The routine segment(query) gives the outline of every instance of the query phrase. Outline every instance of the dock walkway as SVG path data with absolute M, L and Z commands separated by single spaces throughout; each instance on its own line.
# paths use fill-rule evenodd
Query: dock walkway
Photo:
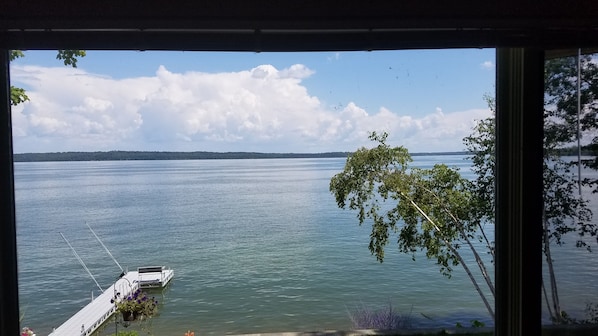
M 138 271 L 130 271 L 116 281 L 116 282 L 60 326 L 53 331 L 49 336 L 89 336 L 116 312 L 115 304 L 111 302 L 117 293 L 121 293 L 120 297 L 126 297 L 139 288 L 158 287 L 162 287 L 166 286 L 173 276 L 173 270 L 161 268 L 159 271 L 156 267 L 149 270 L 149 268 L 139 268 Z

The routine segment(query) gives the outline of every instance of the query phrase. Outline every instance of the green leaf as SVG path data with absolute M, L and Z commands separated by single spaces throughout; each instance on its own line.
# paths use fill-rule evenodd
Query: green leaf
M 83 50 L 59 50 L 55 59 L 62 60 L 65 66 L 71 66 L 74 68 L 78 67 L 77 66 L 78 57 L 82 57 L 86 56 L 86 52 Z
M 12 86 L 10 88 L 10 97 L 11 105 L 15 106 L 23 102 L 28 101 L 29 101 L 29 97 L 26 94 L 24 89 Z

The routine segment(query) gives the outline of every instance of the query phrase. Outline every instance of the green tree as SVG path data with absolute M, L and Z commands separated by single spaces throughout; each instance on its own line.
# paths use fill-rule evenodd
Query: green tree
M 548 279 L 543 279 L 543 292 L 551 319 L 557 323 L 567 323 L 568 319 L 560 304 L 551 248 L 553 244 L 563 245 L 563 235 L 570 233 L 579 234 L 575 245 L 592 249 L 583 238 L 588 235 L 596 236 L 598 229 L 591 221 L 592 215 L 587 202 L 582 196 L 579 189 L 579 178 L 573 169 L 579 162 L 561 156 L 562 149 L 577 141 L 577 112 L 577 59 L 573 57 L 548 60 L 545 67 L 544 152 L 543 177 L 544 182 L 543 195 L 544 200 L 543 219 L 543 252 L 547 267 Z M 484 212 L 479 215 L 493 220 L 494 208 L 494 150 L 495 121 L 493 116 L 477 123 L 472 134 L 463 140 L 467 148 L 473 154 L 471 158 L 476 178 L 473 182 L 475 192 L 482 203 L 477 208 Z M 596 130 L 596 108 L 598 84 L 598 68 L 588 55 L 581 58 L 581 127 L 585 130 Z M 495 108 L 493 98 L 487 97 L 488 104 L 494 114 Z M 594 169 L 598 167 L 595 160 L 590 160 L 585 163 Z M 597 181 L 585 178 L 585 184 L 594 187 Z M 546 280 L 550 286 L 548 292 L 545 285 Z M 598 143 L 597 139 L 593 138 L 592 143 Z
M 554 143 L 562 146 L 576 144 L 578 137 L 577 129 L 578 113 L 581 121 L 582 139 L 587 144 L 586 149 L 594 153 L 595 158 L 584 162 L 589 168 L 598 169 L 598 137 L 595 131 L 598 127 L 598 65 L 595 59 L 597 55 L 584 55 L 579 58 L 575 56 L 553 59 L 546 62 L 545 85 L 545 99 L 546 103 L 545 114 L 545 137 L 549 143 Z M 593 188 L 597 186 L 596 180 L 588 179 L 585 183 Z M 580 89 L 578 96 L 578 85 Z
M 78 58 L 86 56 L 86 52 L 82 50 L 58 50 L 57 53 L 56 59 L 62 60 L 65 66 L 71 66 L 75 68 L 77 67 Z M 26 91 L 22 88 L 11 86 L 10 88 L 11 100 L 11 104 L 14 106 L 29 100 L 29 98 L 26 94 Z M 12 61 L 18 58 L 24 57 L 26 55 L 20 50 L 11 50 L 9 56 L 9 60 Z
M 481 224 L 494 221 L 495 201 L 495 118 L 493 116 L 477 122 L 471 135 L 463 139 L 465 146 L 471 152 L 472 170 L 476 177 L 470 181 L 462 179 L 457 171 L 442 165 L 427 170 L 409 167 L 410 157 L 403 147 L 392 148 L 385 144 L 386 134 L 379 136 L 373 133 L 371 139 L 379 142 L 378 148 L 360 149 L 348 159 L 344 171 L 331 179 L 330 190 L 335 196 L 339 207 L 357 210 L 360 225 L 369 220 L 373 221 L 369 249 L 382 262 L 390 233 L 397 233 L 399 251 L 413 254 L 419 249 L 425 250 L 428 258 L 436 258 L 443 274 L 450 275 L 451 266 L 462 265 L 488 308 L 488 302 L 459 253 L 460 246 L 470 246 L 490 291 L 494 295 L 492 283 L 478 254 L 470 243 L 473 237 L 483 242 L 493 261 L 494 247 L 485 234 Z M 545 107 L 543 190 L 544 205 L 542 222 L 543 228 L 543 252 L 548 270 L 548 279 L 543 279 L 543 291 L 550 316 L 555 323 L 566 323 L 571 321 L 560 305 L 551 247 L 564 244 L 563 236 L 568 233 L 577 233 L 576 247 L 592 248 L 583 237 L 590 236 L 598 237 L 598 227 L 591 222 L 592 214 L 580 192 L 579 177 L 573 170 L 579 162 L 561 156 L 561 151 L 577 141 L 578 108 L 577 103 L 577 58 L 566 58 L 547 61 L 545 69 L 546 94 Z M 595 132 L 598 125 L 598 66 L 589 55 L 579 59 L 581 68 L 580 115 L 581 129 L 593 136 L 586 149 L 598 154 L 598 137 Z M 597 192 L 598 179 L 584 178 L 584 184 Z M 581 163 L 598 170 L 598 157 Z M 494 114 L 495 108 L 494 98 L 487 96 L 486 101 Z M 392 206 L 384 205 L 386 201 L 394 202 Z M 550 285 L 546 291 L 545 281 Z
M 379 135 L 374 132 L 370 136 L 370 140 L 377 142 L 377 146 L 371 149 L 361 148 L 348 157 L 344 170 L 331 179 L 330 191 L 334 194 L 338 207 L 356 210 L 360 225 L 370 222 L 372 226 L 369 249 L 381 263 L 384 258 L 384 249 L 388 242 L 391 234 L 396 234 L 399 252 L 410 254 L 414 260 L 417 250 L 423 250 L 428 258 L 435 259 L 443 275 L 450 277 L 454 267 L 461 264 L 486 307 L 490 316 L 494 318 L 493 305 L 489 302 L 494 299 L 494 285 L 481 256 L 477 251 L 474 240 L 485 242 L 478 204 L 472 182 L 462 177 L 456 168 L 451 168 L 443 164 L 436 164 L 433 168 L 425 169 L 410 166 L 411 158 L 405 147 L 391 147 L 386 144 L 387 133 Z M 475 275 L 463 257 L 461 251 L 464 246 L 473 254 L 480 274 Z M 489 290 L 483 291 L 477 281 L 481 275 Z
M 578 235 L 576 246 L 591 249 L 584 239 L 586 235 L 597 236 L 598 228 L 591 220 L 592 216 L 587 200 L 583 198 L 579 183 L 581 177 L 576 174 L 573 168 L 580 163 L 576 160 L 566 159 L 559 155 L 559 150 L 576 142 L 581 134 L 577 132 L 579 119 L 581 130 L 595 131 L 598 125 L 596 120 L 598 109 L 598 68 L 590 55 L 579 57 L 569 57 L 547 60 L 545 67 L 544 152 L 544 209 L 543 224 L 544 230 L 543 249 L 549 273 L 550 297 L 544 291 L 549 312 L 555 322 L 560 323 L 568 322 L 567 316 L 560 304 L 550 244 L 563 245 L 563 234 L 574 233 Z M 585 184 L 595 190 L 596 179 L 585 179 Z M 597 169 L 596 159 L 586 162 L 590 168 Z M 591 143 L 598 143 L 595 134 Z

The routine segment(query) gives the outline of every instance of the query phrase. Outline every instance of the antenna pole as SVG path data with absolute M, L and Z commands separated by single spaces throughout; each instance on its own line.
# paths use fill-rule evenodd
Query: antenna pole
M 124 270 L 109 250 L 100 239 L 94 231 L 89 224 L 86 223 L 86 224 L 95 237 L 106 251 L 119 268 L 120 268 L 121 272 L 123 272 L 124 274 Z
M 61 232 L 59 232 L 59 233 L 68 245 L 79 262 L 93 280 L 102 293 L 104 291 L 99 284 L 88 268 L 78 254 L 71 244 Z

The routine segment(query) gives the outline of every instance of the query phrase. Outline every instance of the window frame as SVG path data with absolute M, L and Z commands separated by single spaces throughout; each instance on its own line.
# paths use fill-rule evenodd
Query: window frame
M 168 1 L 146 0 L 141 8 L 135 1 L 120 1 L 119 6 L 70 0 L 57 3 L 44 0 L 8 0 L 0 3 L 0 140 L 0 276 L 0 335 L 16 335 L 19 331 L 19 321 L 15 205 L 10 104 L 9 49 L 193 50 L 230 51 L 309 51 L 392 50 L 420 48 L 497 48 L 497 71 L 496 254 L 496 335 L 533 335 L 541 332 L 541 248 L 543 89 L 543 69 L 545 53 L 551 50 L 598 46 L 597 22 L 598 8 L 594 0 L 579 0 L 574 7 L 566 0 L 544 1 L 539 11 L 535 0 L 450 1 L 434 0 L 427 2 L 411 0 L 396 2 L 376 0 L 360 2 L 310 0 L 280 4 L 275 1 L 220 0 L 216 2 L 173 0 Z

